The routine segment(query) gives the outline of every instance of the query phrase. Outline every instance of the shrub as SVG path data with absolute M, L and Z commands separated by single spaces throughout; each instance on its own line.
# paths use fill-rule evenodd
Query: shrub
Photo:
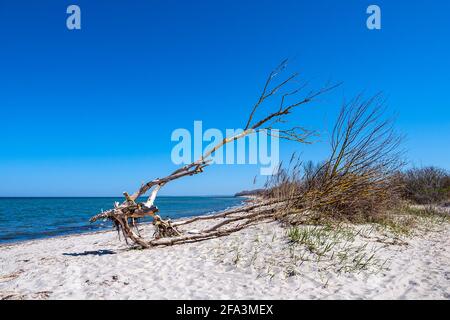
M 450 198 L 450 175 L 446 170 L 431 166 L 430 167 L 416 168 L 412 168 L 401 174 L 401 181 L 403 185 L 403 190 L 402 195 L 404 199 L 410 200 L 418 204 L 432 204 L 444 202 Z
M 392 121 L 383 119 L 384 101 L 379 94 L 367 100 L 358 97 L 343 106 L 333 130 L 330 143 L 330 154 L 327 160 L 317 165 L 310 163 L 301 166 L 297 163 L 294 170 L 283 170 L 271 180 L 272 187 L 269 192 L 272 196 L 289 198 L 291 207 L 304 209 L 293 214 L 285 214 L 288 221 L 292 223 L 302 222 L 304 211 L 315 212 L 320 216 L 344 218 L 348 220 L 367 220 L 376 215 L 397 204 L 400 198 L 400 182 L 396 174 L 403 164 L 400 160 L 401 154 L 398 150 L 401 139 L 392 130 Z M 302 174 L 298 174 L 300 167 Z

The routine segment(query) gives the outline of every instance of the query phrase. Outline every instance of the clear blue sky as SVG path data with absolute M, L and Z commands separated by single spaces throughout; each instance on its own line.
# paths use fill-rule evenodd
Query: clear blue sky
M 362 90 L 369 94 L 382 90 L 388 97 L 389 110 L 398 115 L 397 128 L 406 136 L 407 158 L 415 165 L 435 165 L 450 169 L 450 18 L 450 3 L 446 1 L 262 1 L 197 1 L 149 0 L 145 1 L 53 0 L 1 0 L 0 8 L 0 196 L 101 196 L 118 195 L 125 190 L 131 192 L 144 180 L 165 175 L 175 168 L 170 159 L 170 152 L 174 144 L 170 139 L 171 131 L 180 127 L 191 128 L 194 120 L 203 120 L 205 128 L 237 128 L 243 126 L 248 112 L 258 95 L 268 72 L 283 58 L 292 58 L 291 70 L 297 70 L 315 86 L 329 80 L 344 81 L 343 86 L 317 103 L 301 111 L 294 119 L 299 124 L 326 132 L 336 114 L 343 97 L 350 97 Z M 169 184 L 161 194 L 172 195 L 229 194 L 252 186 L 253 178 L 259 171 L 257 165 L 211 166 L 205 173 Z M 294 150 L 300 151 L 305 159 L 319 160 L 327 153 L 323 143 L 302 147 L 282 142 L 281 151 L 284 158 Z M 378 4 L 382 11 L 382 29 L 374 32 L 366 28 L 366 9 L 369 4 Z M 80 5 L 82 13 L 82 30 L 70 31 L 66 28 L 66 7 L 71 4 Z

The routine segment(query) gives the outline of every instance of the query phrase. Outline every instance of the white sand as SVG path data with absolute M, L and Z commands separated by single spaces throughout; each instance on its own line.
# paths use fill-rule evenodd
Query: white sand
M 285 230 L 279 224 L 272 222 L 251 227 L 226 237 L 201 242 L 142 250 L 132 250 L 118 239 L 117 233 L 111 231 L 24 242 L 0 247 L 0 298 L 7 299 L 450 299 L 450 226 L 446 224 L 431 232 L 421 234 L 392 245 L 384 244 L 390 240 L 368 227 L 349 244 L 344 243 L 354 254 L 339 262 L 346 250 L 334 248 L 332 258 L 328 255 L 318 259 L 302 245 L 289 245 Z M 358 264 L 351 259 L 366 261 L 376 249 L 375 255 L 365 270 L 339 270 L 344 264 L 351 268 Z M 148 224 L 145 228 L 148 235 L 152 234 L 152 226 Z M 203 221 L 189 227 L 201 229 Z

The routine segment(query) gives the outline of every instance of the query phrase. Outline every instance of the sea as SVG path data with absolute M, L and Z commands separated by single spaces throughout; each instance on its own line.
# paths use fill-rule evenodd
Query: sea
M 112 207 L 115 201 L 123 202 L 123 198 L 105 197 L 46 197 L 38 198 L 34 197 L 12 198 L 0 198 L 0 243 L 7 243 L 79 233 L 90 232 L 98 230 L 112 229 L 112 224 L 108 221 L 99 221 L 95 223 L 90 223 L 88 218 Z M 242 204 L 244 198 L 228 196 L 197 196 L 193 197 L 183 196 L 159 196 L 155 202 L 159 209 L 159 215 L 164 218 L 174 219 L 193 216 L 209 214 Z M 150 222 L 152 218 L 147 218 L 142 222 Z M 138 201 L 145 201 L 145 199 L 138 199 Z

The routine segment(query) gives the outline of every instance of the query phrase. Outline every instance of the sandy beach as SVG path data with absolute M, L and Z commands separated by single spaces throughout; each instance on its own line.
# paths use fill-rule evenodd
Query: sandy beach
M 198 242 L 165 247 L 157 247 L 145 250 L 132 249 L 123 242 L 114 231 L 107 231 L 24 242 L 0 246 L 0 299 L 7 299 L 450 299 L 450 226 L 445 223 L 403 239 L 389 237 L 386 233 L 368 225 L 345 227 L 327 234 L 328 239 L 336 239 L 330 251 L 322 255 L 313 254 L 308 246 L 292 244 L 289 240 L 286 229 L 276 222 L 256 225 L 225 237 Z M 205 221 L 201 221 L 189 226 L 190 230 L 203 228 Z M 144 233 L 151 235 L 153 225 L 143 225 Z

